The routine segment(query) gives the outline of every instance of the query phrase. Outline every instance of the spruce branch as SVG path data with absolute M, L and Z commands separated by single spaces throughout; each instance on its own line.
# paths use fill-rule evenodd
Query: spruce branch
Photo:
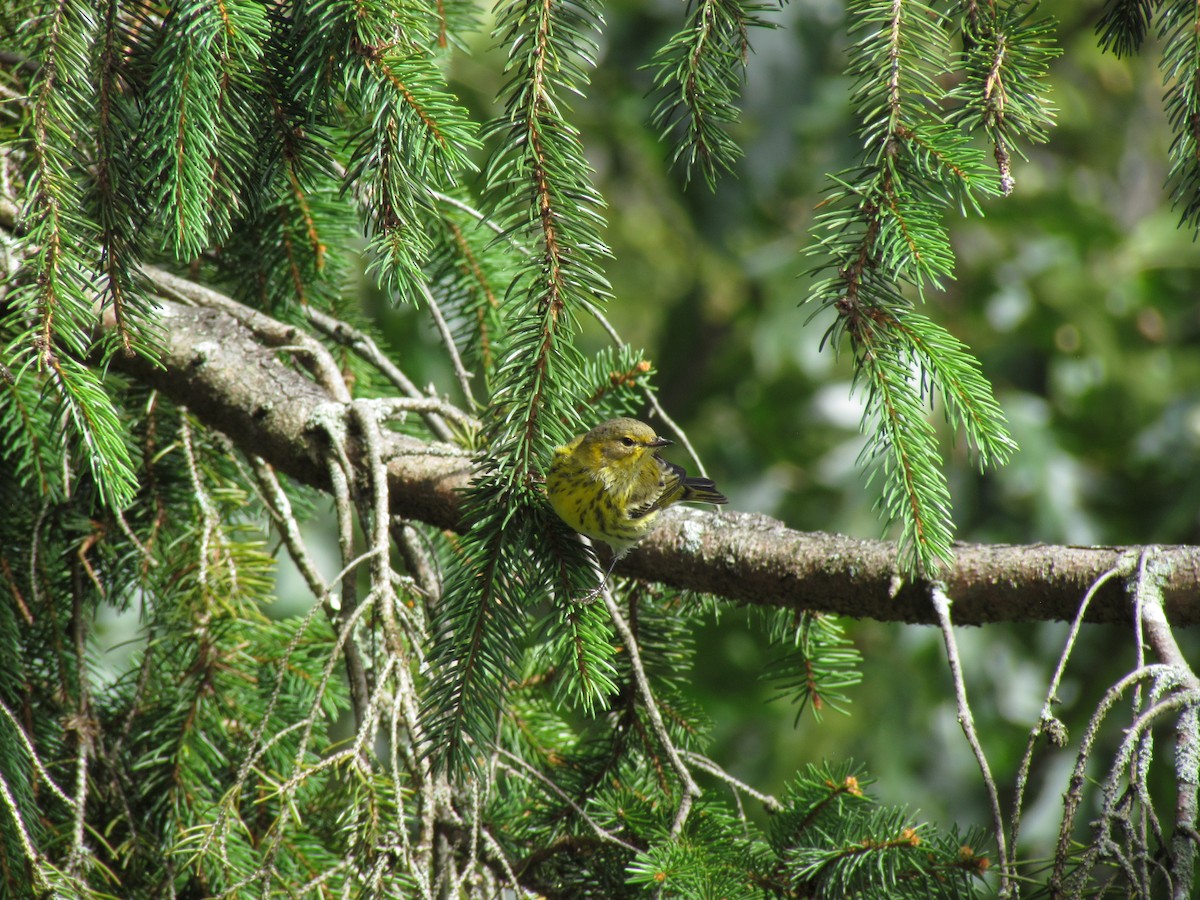
M 189 261 L 228 235 L 246 174 L 252 169 L 254 149 L 250 142 L 258 105 L 255 72 L 268 33 L 265 8 L 248 2 L 213 3 L 208 0 L 190 0 L 171 9 L 155 38 L 153 65 L 146 95 L 148 182 L 156 186 L 154 205 L 163 211 L 165 240 L 178 259 Z
M 32 68 L 26 87 L 28 126 L 20 130 L 17 145 L 25 152 L 12 160 L 22 167 L 26 185 L 14 229 L 15 245 L 26 259 L 18 272 L 6 274 L 7 288 L 0 316 L 8 340 L 2 349 L 8 386 L 30 379 L 48 390 L 59 408 L 75 449 L 81 451 L 105 505 L 125 508 L 136 493 L 130 458 L 122 440 L 117 413 L 97 373 L 82 362 L 93 351 L 94 297 L 92 278 L 98 264 L 92 242 L 100 229 L 87 213 L 83 192 L 74 171 L 83 164 L 77 143 L 84 125 L 79 112 L 96 106 L 90 67 L 90 49 L 97 23 L 90 5 L 71 2 L 35 7 L 21 36 L 21 44 L 38 49 L 40 65 Z M 41 487 L 60 496 L 70 494 L 71 486 L 47 468 Z M 37 467 L 42 451 L 23 438 L 16 445 L 26 451 L 22 464 Z
M 849 699 L 843 689 L 861 682 L 860 655 L 837 621 L 820 613 L 785 610 L 772 611 L 764 610 L 772 643 L 784 647 L 783 655 L 770 662 L 763 675 L 776 685 L 776 695 L 772 699 L 786 698 L 796 705 L 795 721 L 797 725 L 806 708 L 811 708 L 814 718 L 819 721 L 825 708 L 830 707 L 840 712 L 848 711 Z
M 657 51 L 650 66 L 654 73 L 654 89 L 661 96 L 651 116 L 663 139 L 674 135 L 675 145 L 671 161 L 682 164 L 686 182 L 698 171 L 713 190 L 719 175 L 731 171 L 743 151 L 728 131 L 739 119 L 736 105 L 750 50 L 749 32 L 752 27 L 772 27 L 761 15 L 768 7 L 754 0 L 688 0 L 685 26 Z
M 831 177 L 829 194 L 818 215 L 812 250 L 821 260 L 813 272 L 819 276 L 806 301 L 835 313 L 823 342 L 838 347 L 843 339 L 849 342 L 856 364 L 855 385 L 864 388 L 867 404 L 862 426 L 869 439 L 860 462 L 882 476 L 880 507 L 887 525 L 900 524 L 901 565 L 907 574 L 934 577 L 952 561 L 953 526 L 949 493 L 936 436 L 925 411 L 939 393 L 946 404 L 946 419 L 977 453 L 981 466 L 1002 464 L 1016 449 L 987 381 L 965 346 L 927 318 L 913 313 L 913 299 L 953 274 L 954 259 L 944 219 L 951 206 L 978 209 L 978 198 L 992 192 L 980 154 L 956 124 L 944 122 L 941 107 L 949 100 L 941 81 L 949 56 L 949 21 L 922 3 L 863 1 L 851 5 L 851 34 L 861 34 L 849 70 L 856 84 L 852 99 L 864 147 L 861 164 Z M 1038 101 L 1029 110 L 1012 112 L 1015 121 L 1032 130 Z M 1029 43 L 1040 50 L 1043 33 L 1029 25 Z M 1031 50 L 1017 62 L 1033 69 L 1032 58 L 1045 59 Z
M 1107 0 L 1104 11 L 1096 26 L 1102 48 L 1113 52 L 1119 57 L 1130 55 L 1139 50 L 1150 30 L 1157 4 L 1151 0 Z
M 1006 196 L 1016 187 L 1010 159 L 1013 151 L 1022 156 L 1021 143 L 1044 143 L 1054 122 L 1053 109 L 1046 98 L 1049 64 L 1062 51 L 1052 43 L 1056 22 L 1048 18 L 1034 18 L 1038 5 L 1018 0 L 996 4 L 970 4 L 969 13 L 964 19 L 962 71 L 966 77 L 948 96 L 962 103 L 949 120 L 969 131 L 982 130 L 991 142 L 998 171 L 1000 192 Z
M 873 427 L 862 425 L 869 438 L 859 459 L 875 467 L 882 477 L 880 504 L 887 524 L 901 523 L 900 566 L 911 572 L 933 573 L 952 560 L 952 530 L 949 489 L 942 471 L 934 431 L 926 416 L 922 395 L 914 388 L 904 355 L 889 345 L 888 334 L 864 316 L 864 327 L 850 326 L 862 350 L 856 355 L 857 372 L 866 386 L 865 420 L 873 420 Z
M 499 141 L 484 170 L 497 224 L 532 251 L 509 285 L 504 342 L 494 374 L 482 439 L 486 451 L 477 458 L 463 508 L 469 527 L 447 581 L 429 655 L 449 673 L 429 695 L 427 739 L 442 760 L 462 764 L 474 750 L 488 747 L 507 685 L 516 681 L 516 658 L 528 635 L 524 605 L 539 594 L 539 580 L 532 576 L 530 548 L 540 511 L 535 486 L 540 479 L 542 460 L 579 419 L 570 406 L 570 386 L 581 360 L 572 345 L 575 309 L 586 298 L 605 297 L 609 291 L 595 261 L 608 253 L 598 234 L 602 201 L 590 182 L 589 170 L 577 132 L 564 117 L 563 93 L 582 91 L 595 50 L 593 34 L 599 14 L 589 0 L 552 6 L 535 0 L 512 0 L 498 8 L 495 34 L 509 49 L 509 81 L 502 93 L 504 112 L 486 132 Z
M 100 5 L 99 32 L 95 49 L 97 74 L 94 176 L 90 192 L 98 234 L 100 283 L 102 287 L 101 306 L 111 306 L 116 322 L 116 336 L 124 353 L 150 352 L 154 341 L 152 310 L 137 274 L 137 263 L 141 250 L 140 234 L 134 225 L 145 212 L 136 187 L 135 161 L 125 151 L 136 138 L 137 116 L 127 99 L 133 92 L 126 48 L 135 40 L 127 15 L 137 21 L 137 13 L 126 12 L 117 0 L 108 0 Z
M 1200 25 L 1200 12 L 1193 5 L 1177 1 L 1162 4 L 1159 14 L 1158 33 L 1164 45 L 1160 66 L 1166 88 L 1165 107 L 1173 138 L 1169 152 L 1171 166 L 1168 177 L 1173 205 L 1180 210 L 1182 224 L 1195 228 L 1200 227 L 1200 40 L 1197 36 Z

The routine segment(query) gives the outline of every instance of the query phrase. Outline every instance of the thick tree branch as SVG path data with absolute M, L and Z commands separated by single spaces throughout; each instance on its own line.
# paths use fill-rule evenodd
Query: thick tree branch
M 343 409 L 297 362 L 318 373 L 305 332 L 181 279 L 151 270 L 146 272 L 161 294 L 164 354 L 159 367 L 139 358 L 114 358 L 114 367 L 159 389 L 229 436 L 244 452 L 259 455 L 293 478 L 320 488 L 328 488 L 326 423 Z M 895 570 L 896 545 L 823 533 L 800 533 L 764 516 L 676 508 L 659 518 L 663 524 L 618 566 L 617 572 L 759 605 L 810 609 L 881 620 L 933 623 L 927 585 L 901 582 Z M 945 590 L 954 601 L 955 624 L 1072 619 L 1090 584 L 1114 566 L 1136 571 L 1140 547 L 1021 546 L 958 544 L 956 565 L 945 576 Z M 469 461 L 448 445 L 422 442 L 390 432 L 383 435 L 393 512 L 446 529 L 459 529 L 459 491 L 468 483 Z M 1164 606 L 1169 621 L 1178 626 L 1200 624 L 1200 547 L 1162 547 L 1160 553 Z M 1132 623 L 1133 613 L 1124 579 L 1112 579 L 1096 593 L 1086 616 L 1089 622 Z

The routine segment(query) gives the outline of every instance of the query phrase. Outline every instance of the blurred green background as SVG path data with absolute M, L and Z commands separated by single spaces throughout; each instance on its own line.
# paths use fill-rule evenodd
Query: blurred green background
M 1058 20 L 1062 57 L 1052 66 L 1052 97 L 1059 123 L 1049 141 L 1014 163 L 1015 193 L 983 203 L 985 216 L 951 220 L 958 279 L 926 298 L 926 311 L 975 350 L 995 388 L 1021 450 L 1004 470 L 979 476 L 960 447 L 946 446 L 959 535 L 962 540 L 1019 543 L 1200 543 L 1200 301 L 1200 256 L 1191 230 L 1180 230 L 1165 187 L 1169 140 L 1153 41 L 1138 58 L 1121 60 L 1098 50 L 1094 27 L 1102 6 L 1052 0 L 1039 9 Z M 754 31 L 738 137 L 746 157 L 712 192 L 700 181 L 687 186 L 648 121 L 654 104 L 647 62 L 682 19 L 682 3 L 625 1 L 605 5 L 599 61 L 588 96 L 575 102 L 575 118 L 608 208 L 613 298 L 607 314 L 631 344 L 645 348 L 658 369 L 659 399 L 688 432 L 734 509 L 772 514 L 795 528 L 880 537 L 874 494 L 858 467 L 860 405 L 851 393 L 848 359 L 818 346 L 829 321 L 804 308 L 810 225 L 827 175 L 855 162 L 842 5 L 814 0 L 765 13 L 779 27 Z M 977 771 L 957 725 L 940 637 L 934 630 L 871 622 L 846 623 L 865 660 L 849 717 L 830 712 L 818 723 L 766 698 L 763 634 L 733 610 L 700 635 L 695 691 L 716 722 L 718 760 L 763 789 L 778 791 L 791 772 L 808 761 L 854 757 L 879 779 L 876 796 L 909 805 L 942 824 L 989 822 Z M 975 714 L 1008 804 L 1015 769 L 1062 645 L 1065 623 L 959 630 Z M 1103 689 L 1135 664 L 1130 635 L 1115 629 L 1087 628 L 1058 698 L 1074 739 Z M 438 346 L 421 313 L 369 296 L 368 305 L 411 371 L 452 391 Z M 1073 752 L 1042 753 L 1028 796 L 1027 853 L 1046 850 Z M 490 116 L 503 60 L 483 35 L 471 52 L 454 57 L 455 88 L 479 118 Z M 1185 652 L 1200 660 L 1197 637 L 1183 634 Z M 600 347 L 604 335 L 590 324 L 584 341 Z

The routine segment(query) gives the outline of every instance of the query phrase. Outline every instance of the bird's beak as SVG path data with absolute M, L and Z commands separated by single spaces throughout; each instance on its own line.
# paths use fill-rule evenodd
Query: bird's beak
M 656 437 L 655 440 L 648 442 L 646 446 L 657 448 L 672 445 L 674 442 L 668 439 Z

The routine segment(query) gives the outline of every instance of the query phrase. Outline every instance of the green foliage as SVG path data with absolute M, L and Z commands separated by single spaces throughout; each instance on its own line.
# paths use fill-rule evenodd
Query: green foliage
M 860 654 L 837 621 L 832 617 L 810 612 L 779 611 L 766 617 L 770 638 L 783 652 L 771 662 L 765 676 L 773 683 L 777 699 L 785 698 L 796 704 L 795 724 L 799 724 L 803 711 L 811 705 L 814 719 L 820 721 L 822 710 L 827 706 L 839 712 L 848 712 L 849 698 L 844 690 L 861 682 Z
M 1037 18 L 1038 4 L 1011 2 L 984 7 L 969 6 L 963 22 L 963 81 L 949 96 L 963 103 L 951 120 L 971 132 L 982 131 L 989 140 L 1000 176 L 1000 188 L 1007 196 L 1016 184 L 1011 172 L 1011 149 L 1024 157 L 1018 142 L 1033 144 L 1046 142 L 1053 119 L 1045 94 L 1050 62 L 1061 53 L 1054 43 L 1055 22 L 1047 17 Z
M 451 573 L 431 655 L 449 673 L 435 684 L 429 700 L 428 735 L 430 750 L 454 769 L 471 758 L 469 747 L 489 747 L 506 687 L 516 679 L 516 652 L 526 643 L 528 607 L 545 596 L 546 582 L 534 576 L 530 554 L 537 535 L 565 531 L 547 512 L 536 486 L 543 461 L 555 445 L 566 441 L 585 421 L 575 410 L 584 360 L 573 345 L 577 317 L 608 296 L 608 287 L 597 266 L 607 251 L 599 236 L 601 199 L 592 186 L 578 135 L 563 117 L 565 93 L 583 91 L 586 63 L 593 55 L 597 10 L 588 2 L 553 8 L 516 1 L 499 7 L 495 34 L 509 48 L 508 81 L 499 98 L 505 112 L 486 129 L 496 145 L 484 170 L 494 219 L 504 236 L 528 248 L 499 308 L 504 324 L 484 420 L 484 452 L 476 461 L 472 485 L 465 498 L 464 519 L 470 525 Z M 608 689 L 605 657 L 611 653 L 605 631 L 570 613 L 562 617 L 580 685 L 592 699 Z M 587 577 L 581 553 L 566 548 L 546 570 L 559 604 L 565 604 Z
M 1154 17 L 1155 5 L 1147 0 L 1109 0 L 1102 16 L 1097 25 L 1101 46 L 1114 52 L 1120 57 L 1139 51 Z
M 1170 151 L 1171 166 L 1169 175 L 1172 201 L 1181 212 L 1181 222 L 1195 229 L 1200 226 L 1200 165 L 1197 160 L 1200 143 L 1195 124 L 1200 111 L 1200 90 L 1197 85 L 1196 73 L 1200 66 L 1200 41 L 1197 37 L 1200 15 L 1193 5 L 1176 2 L 1164 5 L 1159 17 L 1160 35 L 1165 45 L 1160 65 L 1167 88 L 1165 104 L 1167 115 L 1174 136 Z
M 146 136 L 147 182 L 155 187 L 151 208 L 162 209 L 165 247 L 180 259 L 189 260 L 226 238 L 253 161 L 253 124 L 258 111 L 257 84 L 252 75 L 262 57 L 266 30 L 265 10 L 260 4 L 239 2 L 220 4 L 199 0 L 174 6 L 163 22 L 156 45 L 145 49 L 151 54 L 146 95 L 149 131 Z
M 22 46 L 36 49 L 44 63 L 25 87 L 29 97 L 22 130 L 27 186 L 18 215 L 23 231 L 20 248 L 28 259 L 0 314 L 0 358 L 15 379 L 38 378 L 51 403 L 59 406 L 64 429 L 96 480 L 104 502 L 120 507 L 129 504 L 134 490 L 129 459 L 122 446 L 116 412 L 96 373 L 81 363 L 92 353 L 93 305 L 91 267 L 98 227 L 87 215 L 76 173 L 80 160 L 75 140 L 82 112 L 94 107 L 89 47 L 96 26 L 91 7 L 85 4 L 46 5 L 29 9 L 24 25 Z
M 851 126 L 839 134 L 845 86 L 817 71 L 843 49 L 814 10 L 698 0 L 668 23 L 657 9 L 574 3 L 501 2 L 489 37 L 474 3 L 399 0 L 129 4 L 108 0 L 2 8 L 1 132 L 0 445 L 0 894 L 19 896 L 483 896 L 968 897 L 986 891 L 986 843 L 866 796 L 864 773 L 846 761 L 796 767 L 817 754 L 788 745 L 775 799 L 755 739 L 774 713 L 749 686 L 727 722 L 696 683 L 732 679 L 719 642 L 696 637 L 725 602 L 613 578 L 617 618 L 596 597 L 591 553 L 547 511 L 539 484 L 551 448 L 603 417 L 642 414 L 647 396 L 704 424 L 695 435 L 740 507 L 784 510 L 793 523 L 850 529 L 828 475 L 854 456 L 812 397 L 818 371 L 795 336 L 795 252 L 783 234 L 814 224 L 817 279 L 805 287 L 865 404 L 862 456 L 885 519 L 898 525 L 906 571 L 933 576 L 950 557 L 955 529 L 943 442 L 951 432 L 980 469 L 996 470 L 1015 450 L 1006 419 L 1033 421 L 1030 473 L 1062 460 L 1062 442 L 1037 416 L 1073 416 L 1073 446 L 1140 465 L 1170 514 L 1153 518 L 1154 540 L 1195 532 L 1190 401 L 1162 386 L 1195 382 L 1195 364 L 1160 352 L 1195 332 L 1184 241 L 1152 230 L 1129 252 L 1121 214 L 1097 215 L 1065 174 L 1015 184 L 1014 161 L 1048 137 L 1052 25 L 1030 4 L 853 3 L 849 9 Z M 324 503 L 288 484 L 299 549 L 254 460 L 161 395 L 109 372 L 117 353 L 155 354 L 159 336 L 146 264 L 182 270 L 302 329 L 313 313 L 335 313 L 387 345 L 355 308 L 361 233 L 374 285 L 409 308 L 378 316 L 422 404 L 458 389 L 467 408 L 435 429 L 415 413 L 394 427 L 408 435 L 455 440 L 475 454 L 462 536 L 394 518 L 370 477 L 346 486 L 340 565 L 320 563 L 304 615 L 269 603 L 289 593 L 274 557 L 320 549 Z M 796 712 L 846 709 L 861 669 L 882 668 L 863 720 L 921 730 L 920 746 L 879 750 L 893 797 L 898 769 L 934 768 L 938 702 L 896 672 L 891 636 L 861 655 L 837 621 L 790 611 L 765 618 L 778 659 L 745 665 Z M 1195 9 L 1113 1 L 1100 24 L 1103 45 L 1128 55 L 1154 31 L 1163 39 L 1174 201 L 1194 224 Z M 1027 540 L 1011 481 L 989 474 L 958 517 Z M 805 103 L 795 115 L 773 94 L 756 121 L 738 108 L 754 34 L 769 38 L 762 71 Z M 355 397 L 393 395 L 391 378 L 350 339 L 331 350 Z M 1087 506 L 1112 508 L 1112 540 L 1148 533 L 1138 490 L 1110 483 Z M 657 350 L 597 346 L 591 331 L 624 314 Z M 1048 383 L 1046 406 L 999 407 L 988 380 L 1000 371 L 1026 400 Z M 802 730 L 837 759 L 850 741 L 838 719 Z M 677 196 L 668 167 L 713 185 L 714 194 Z M 353 423 L 328 460 L 336 476 L 339 449 L 366 454 L 367 434 Z M 1004 303 L 1024 289 L 1039 309 L 1005 326 Z M 835 170 L 810 223 L 809 171 Z M 1101 377 L 1074 355 L 1079 345 L 1107 347 Z M 1050 501 L 1035 511 L 1068 532 L 1069 516 Z M 1112 446 L 1092 439 L 1101 420 L 1127 436 Z M 291 345 L 276 350 L 299 369 L 312 361 Z M 1128 195 L 1092 172 L 1103 199 Z M 1056 485 L 1033 481 L 1030 505 Z M 736 198 L 718 176 L 740 175 Z M 429 317 L 440 346 L 415 324 Z
M 913 292 L 920 298 L 928 287 L 941 289 L 954 270 L 954 257 L 944 219 L 950 207 L 978 209 L 979 198 L 994 194 L 981 153 L 967 131 L 983 127 L 993 142 L 1003 193 L 1011 189 L 1007 148 L 1013 131 L 1032 141 L 1043 140 L 1047 116 L 1039 93 L 1052 50 L 1045 45 L 1047 26 L 1013 10 L 964 23 L 962 67 L 969 75 L 951 95 L 942 86 L 942 75 L 954 71 L 949 20 L 921 3 L 887 4 L 864 2 L 851 5 L 852 33 L 861 33 L 849 69 L 856 86 L 852 99 L 864 149 L 863 164 L 834 176 L 815 228 L 818 279 L 806 300 L 836 315 L 824 339 L 836 346 L 848 339 L 855 363 L 855 380 L 866 396 L 862 430 L 869 436 L 861 459 L 873 476 L 880 475 L 880 508 L 888 525 L 899 523 L 901 563 L 908 572 L 934 574 L 952 559 L 953 530 L 950 497 L 936 434 L 925 412 L 937 394 L 946 405 L 946 418 L 977 451 L 981 466 L 1003 465 L 1015 448 L 1002 413 L 975 360 L 961 343 L 927 318 L 913 313 Z M 947 121 L 942 111 L 951 100 L 961 101 L 957 114 Z
M 675 137 L 675 148 L 671 160 L 682 163 L 687 182 L 698 169 L 712 189 L 719 176 L 730 173 L 743 150 L 729 131 L 739 118 L 737 103 L 750 46 L 749 32 L 752 27 L 770 27 L 761 14 L 770 7 L 758 2 L 710 0 L 689 1 L 685 25 L 655 55 L 652 65 L 659 100 L 651 118 L 663 139 Z

